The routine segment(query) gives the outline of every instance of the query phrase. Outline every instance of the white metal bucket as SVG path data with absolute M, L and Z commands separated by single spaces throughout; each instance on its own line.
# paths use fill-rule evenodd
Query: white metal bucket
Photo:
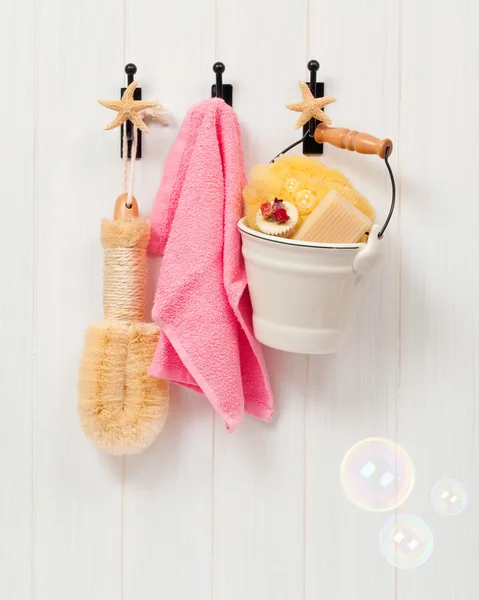
M 271 237 L 249 228 L 243 218 L 237 223 L 242 237 L 242 248 L 253 309 L 253 324 L 256 338 L 265 345 L 288 352 L 311 354 L 324 354 L 337 352 L 345 343 L 364 290 L 369 273 L 379 261 L 383 240 L 378 237 L 381 228 L 375 224 L 371 229 L 367 244 L 323 244 Z

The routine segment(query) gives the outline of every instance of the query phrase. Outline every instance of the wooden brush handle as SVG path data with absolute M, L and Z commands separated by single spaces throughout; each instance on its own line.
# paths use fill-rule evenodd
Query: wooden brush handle
M 339 148 L 346 149 L 363 154 L 376 154 L 385 159 L 386 151 L 389 147 L 389 155 L 391 154 L 393 147 L 392 141 L 388 138 L 381 140 L 368 134 L 344 128 L 330 127 L 324 124 L 319 124 L 315 131 L 314 138 L 317 143 L 329 143 Z

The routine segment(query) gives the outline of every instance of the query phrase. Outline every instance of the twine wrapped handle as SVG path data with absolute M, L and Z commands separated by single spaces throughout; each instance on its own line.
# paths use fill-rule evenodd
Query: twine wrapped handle
M 112 221 L 106 219 L 102 220 L 101 236 L 104 254 L 103 302 L 105 319 L 121 321 L 125 323 L 130 323 L 143 320 L 146 301 L 147 277 L 147 263 L 146 250 L 150 235 L 150 223 L 138 216 L 138 206 L 134 197 L 130 198 L 131 206 L 126 205 L 127 193 L 118 196 L 114 211 L 114 217 Z
M 376 154 L 383 159 L 391 155 L 393 148 L 393 142 L 388 138 L 381 140 L 369 134 L 356 131 L 345 128 L 331 127 L 322 123 L 317 126 L 314 134 L 314 138 L 317 143 L 328 143 L 339 148 L 345 149 L 363 154 Z

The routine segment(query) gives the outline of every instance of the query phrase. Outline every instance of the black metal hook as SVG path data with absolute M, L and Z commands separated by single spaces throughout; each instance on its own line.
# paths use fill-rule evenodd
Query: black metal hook
M 303 154 L 310 155 L 323 155 L 323 144 L 318 144 L 314 139 L 314 134 L 319 121 L 313 118 L 309 123 L 304 125 L 303 133 L 309 132 L 309 135 L 304 138 L 303 143 Z M 309 85 L 312 95 L 316 98 L 324 97 L 324 82 L 317 82 L 317 72 L 319 71 L 320 65 L 318 61 L 313 59 L 308 62 L 307 67 L 310 72 L 310 80 Z
M 216 75 L 216 97 L 223 99 L 223 86 L 222 75 L 225 70 L 225 66 L 223 62 L 218 62 L 213 65 L 213 70 Z
M 309 86 L 312 93 L 314 97 L 322 97 L 317 95 L 316 91 L 317 79 L 317 72 L 320 67 L 319 62 L 315 60 L 310 60 L 307 66 L 311 74 Z M 312 118 L 309 123 L 309 131 L 310 137 L 314 137 L 314 135 L 317 123 L 316 119 Z
M 319 121 L 313 118 L 303 126 L 303 136 L 298 140 L 277 154 L 270 162 L 274 162 L 280 155 L 284 154 L 301 143 L 303 144 L 303 154 L 310 155 L 323 155 L 323 144 L 318 144 L 314 138 L 314 134 Z M 309 61 L 307 66 L 310 73 L 310 81 L 308 84 L 312 93 L 315 98 L 319 98 L 324 97 L 324 82 L 317 82 L 317 73 L 320 67 L 319 61 L 313 59 Z
M 231 107 L 233 103 L 233 86 L 230 84 L 223 84 L 223 74 L 225 70 L 225 65 L 221 62 L 216 62 L 213 66 L 213 70 L 216 75 L 216 84 L 212 86 L 211 93 L 211 98 L 220 98 L 224 100 Z
M 126 134 L 127 138 L 128 158 L 131 158 L 133 138 L 133 127 L 131 122 L 128 119 L 125 124 L 121 126 L 121 139 L 120 154 L 123 159 L 123 136 Z M 129 62 L 125 67 L 125 72 L 127 76 L 127 85 L 130 85 L 134 80 L 134 76 L 137 72 L 137 68 L 135 64 Z M 137 149 L 136 158 L 140 159 L 142 155 L 142 132 L 137 129 Z M 133 96 L 134 100 L 142 100 L 142 92 L 140 87 L 137 87 L 134 92 Z M 126 88 L 122 87 L 121 90 L 121 95 L 122 97 L 126 89 Z

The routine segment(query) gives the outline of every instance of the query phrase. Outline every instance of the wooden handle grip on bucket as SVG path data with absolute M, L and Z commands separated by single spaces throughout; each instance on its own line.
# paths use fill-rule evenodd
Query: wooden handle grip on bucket
M 381 140 L 369 134 L 363 133 L 345 128 L 330 127 L 324 124 L 319 124 L 315 131 L 314 138 L 317 143 L 329 143 L 339 148 L 346 149 L 363 154 L 377 154 L 380 158 L 384 159 L 386 154 L 386 150 L 389 149 L 388 155 L 392 154 L 393 145 L 391 140 L 387 138 Z

